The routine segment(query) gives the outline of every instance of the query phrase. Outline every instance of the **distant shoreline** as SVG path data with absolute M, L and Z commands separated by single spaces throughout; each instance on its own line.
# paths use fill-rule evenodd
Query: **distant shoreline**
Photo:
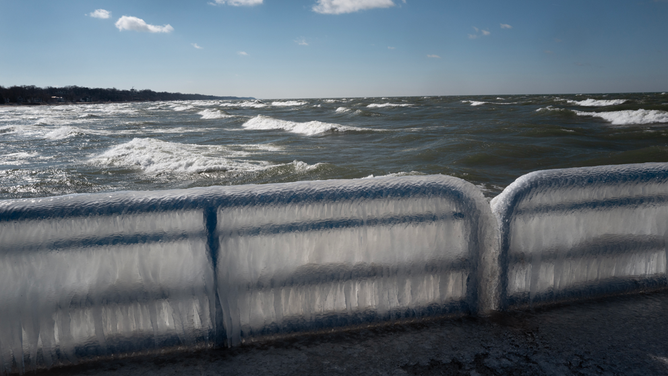
M 75 86 L 55 87 L 40 88 L 33 86 L 13 86 L 7 88 L 0 86 L 0 105 L 9 106 L 68 104 L 90 104 L 125 103 L 194 100 L 251 100 L 256 98 L 248 97 L 222 96 L 160 92 L 156 92 L 147 89 L 143 90 L 119 90 L 115 88 L 91 88 Z

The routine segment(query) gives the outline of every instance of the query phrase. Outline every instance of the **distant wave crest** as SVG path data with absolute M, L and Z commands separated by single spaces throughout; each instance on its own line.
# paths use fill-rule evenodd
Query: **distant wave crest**
M 341 124 L 330 123 L 326 123 L 318 121 L 300 122 L 287 121 L 261 115 L 257 115 L 246 122 L 242 126 L 247 129 L 264 130 L 285 130 L 290 132 L 308 135 L 316 135 L 335 132 L 356 131 L 363 131 L 366 129 L 340 125 Z
M 369 108 L 376 108 L 395 107 L 410 107 L 413 105 L 411 104 L 407 104 L 387 103 L 383 103 L 381 104 L 373 103 L 366 106 Z
M 668 111 L 652 110 L 639 109 L 637 110 L 628 110 L 604 112 L 597 112 L 575 111 L 576 114 L 580 116 L 589 116 L 598 117 L 610 122 L 614 125 L 650 124 L 664 123 L 668 123 Z
M 215 119 L 228 118 L 235 117 L 219 110 L 216 110 L 206 109 L 199 112 L 197 113 L 202 116 L 201 117 L 202 119 L 206 120 Z
M 571 100 L 567 100 L 567 103 L 577 105 L 579 106 L 592 107 L 619 105 L 624 103 L 628 101 L 625 99 L 602 100 L 598 100 L 590 98 L 580 101 Z

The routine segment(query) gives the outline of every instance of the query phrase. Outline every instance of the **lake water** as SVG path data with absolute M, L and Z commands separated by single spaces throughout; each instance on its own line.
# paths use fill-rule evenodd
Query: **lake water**
M 444 174 L 462 178 L 480 187 L 487 197 L 493 197 L 519 176 L 534 170 L 596 165 L 668 161 L 668 93 L 637 93 L 632 94 L 468 96 L 211 101 L 86 104 L 46 106 L 0 106 L 0 199 L 38 197 L 76 193 L 128 190 L 157 190 L 217 185 L 256 184 L 305 180 L 369 178 L 392 175 Z

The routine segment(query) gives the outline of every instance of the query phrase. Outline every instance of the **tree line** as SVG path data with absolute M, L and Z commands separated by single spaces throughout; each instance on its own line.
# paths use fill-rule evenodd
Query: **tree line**
M 0 85 L 0 104 L 41 104 L 64 103 L 109 102 L 132 102 L 155 101 L 188 100 L 209 100 L 232 99 L 242 99 L 238 97 L 224 97 L 207 95 L 160 92 L 155 92 L 151 90 L 135 90 L 134 88 L 130 90 L 121 90 L 114 88 L 91 88 L 75 86 L 55 87 L 40 88 L 32 85 L 28 86 L 13 86 L 6 88 Z

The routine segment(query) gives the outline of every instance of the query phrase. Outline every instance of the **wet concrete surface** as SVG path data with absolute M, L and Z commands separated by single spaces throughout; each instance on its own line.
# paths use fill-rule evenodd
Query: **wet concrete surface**
M 342 330 L 326 333 L 295 335 L 285 338 L 244 345 L 236 348 L 178 352 L 101 361 L 37 372 L 38 375 L 296 375 L 668 375 L 668 290 L 621 296 L 508 312 L 487 318 L 442 318 L 399 324 Z

